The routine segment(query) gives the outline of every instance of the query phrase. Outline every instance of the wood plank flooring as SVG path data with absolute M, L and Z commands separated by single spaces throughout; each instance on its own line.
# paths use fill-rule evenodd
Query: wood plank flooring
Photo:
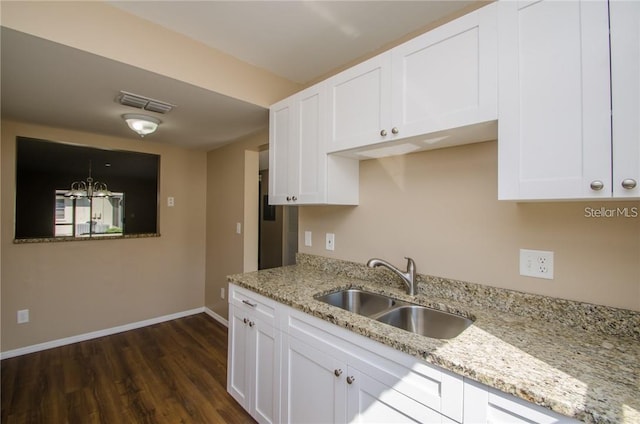
M 1 424 L 23 423 L 78 424 L 102 423 L 109 424 L 145 423 L 251 423 L 255 422 L 226 391 L 227 329 L 204 313 L 147 327 L 1 361 Z

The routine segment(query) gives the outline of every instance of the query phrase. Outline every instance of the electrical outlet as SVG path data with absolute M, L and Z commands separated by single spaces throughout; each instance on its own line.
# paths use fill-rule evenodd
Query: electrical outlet
M 170 207 L 174 207 L 175 205 L 175 198 L 173 197 L 168 197 L 167 200 L 167 206 Z
M 17 313 L 17 323 L 19 324 L 28 323 L 29 321 L 29 310 L 27 309 L 23 309 L 25 310 L 18 310 Z
M 520 275 L 545 279 L 554 279 L 554 252 L 550 251 L 542 251 L 536 250 L 520 249 Z
M 312 246 L 312 232 L 310 231 L 305 231 L 304 234 L 304 245 L 307 246 Z
M 220 293 L 220 295 L 221 299 L 225 299 L 225 288 L 223 288 L 225 287 L 221 288 Z
M 331 233 L 326 233 L 326 247 L 325 245 L 326 250 L 330 251 L 334 251 L 335 249 L 335 234 Z
M 236 222 L 236 234 L 241 234 L 242 232 L 242 225 L 239 221 L 237 224 Z

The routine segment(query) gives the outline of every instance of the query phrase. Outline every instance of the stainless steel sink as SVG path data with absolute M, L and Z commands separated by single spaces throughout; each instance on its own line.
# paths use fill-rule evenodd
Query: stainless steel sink
M 357 289 L 346 289 L 321 296 L 315 298 L 318 300 L 351 312 L 366 316 L 370 316 L 387 310 L 396 304 L 395 300 L 385 296 Z
M 387 296 L 358 289 L 346 289 L 314 297 L 318 300 L 339 308 L 374 319 L 382 323 L 414 333 L 429 337 L 440 339 L 451 339 L 458 335 L 474 322 L 470 319 L 457 315 L 404 301 L 397 300 Z
M 464 317 L 426 307 L 415 305 L 406 305 L 397 307 L 377 317 L 377 321 L 408 331 L 430 337 L 440 339 L 450 339 L 457 336 L 468 327 L 472 324 L 472 321 Z

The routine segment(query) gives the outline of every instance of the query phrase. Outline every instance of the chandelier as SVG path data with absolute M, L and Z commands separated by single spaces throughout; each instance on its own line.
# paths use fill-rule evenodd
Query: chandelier
M 112 194 L 108 189 L 107 184 L 98 181 L 94 181 L 91 175 L 92 166 L 90 160 L 89 165 L 89 175 L 86 179 L 86 181 L 76 181 L 72 183 L 69 191 L 64 194 L 64 196 L 72 199 L 85 198 L 95 198 L 93 197 L 103 198 L 111 196 Z

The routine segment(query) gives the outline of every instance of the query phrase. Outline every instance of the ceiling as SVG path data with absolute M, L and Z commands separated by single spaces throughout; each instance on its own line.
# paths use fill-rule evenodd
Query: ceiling
M 140 110 L 115 103 L 120 89 L 177 105 L 166 115 L 151 114 L 163 120 L 158 131 L 143 140 L 179 145 L 186 148 L 210 150 L 268 126 L 268 111 L 264 108 L 119 62 L 3 27 L 1 35 L 1 103 L 3 117 L 46 125 L 134 139 L 140 138 L 127 128 L 120 116 L 125 113 L 135 113 Z M 469 5 L 475 1 L 362 1 L 152 1 L 108 2 L 116 7 L 213 47 L 254 65 L 299 83 L 312 81 Z

